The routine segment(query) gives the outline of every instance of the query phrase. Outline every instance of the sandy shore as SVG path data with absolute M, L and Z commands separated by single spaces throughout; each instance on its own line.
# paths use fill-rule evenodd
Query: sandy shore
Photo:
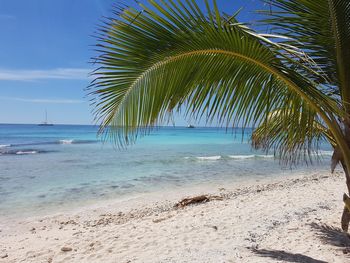
M 91 207 L 83 208 L 78 211 L 22 220 L 0 221 L 0 262 L 115 262 L 119 263 L 136 262 L 275 262 L 350 262 L 350 238 L 338 230 L 339 222 L 342 209 L 342 193 L 346 190 L 342 173 L 322 173 L 305 176 L 299 176 L 230 185 L 185 188 L 181 192 L 167 189 L 162 192 L 150 194 L 127 200 L 121 200 Z M 209 194 L 222 197 L 222 200 L 216 200 L 179 209 L 173 207 L 182 197 Z

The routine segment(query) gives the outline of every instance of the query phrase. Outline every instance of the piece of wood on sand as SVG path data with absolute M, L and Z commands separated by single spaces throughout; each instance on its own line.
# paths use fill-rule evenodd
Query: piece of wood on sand
M 182 200 L 175 204 L 175 207 L 178 208 L 182 208 L 189 205 L 194 204 L 203 203 L 208 202 L 212 200 L 222 200 L 224 199 L 220 196 L 201 195 L 200 195 L 198 196 L 196 196 L 182 199 Z

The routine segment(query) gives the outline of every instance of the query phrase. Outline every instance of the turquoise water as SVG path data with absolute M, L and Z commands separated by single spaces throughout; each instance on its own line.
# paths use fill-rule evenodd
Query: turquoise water
M 324 159 L 314 167 L 300 166 L 292 172 L 289 167 L 283 167 L 271 156 L 252 150 L 248 141 L 252 130 L 246 130 L 243 136 L 240 129 L 229 131 L 218 128 L 200 128 L 190 129 L 186 128 L 164 127 L 154 131 L 151 135 L 140 139 L 136 144 L 124 150 L 117 150 L 109 143 L 102 143 L 96 136 L 97 128 L 92 126 L 57 125 L 47 127 L 32 125 L 9 125 L 1 124 L 0 129 L 0 216 L 24 215 L 43 213 L 65 207 L 76 207 L 100 200 L 124 197 L 133 194 L 149 192 L 160 189 L 169 189 L 208 182 L 225 182 L 284 175 L 302 171 L 304 172 L 328 169 L 330 156 L 330 146 L 324 145 Z

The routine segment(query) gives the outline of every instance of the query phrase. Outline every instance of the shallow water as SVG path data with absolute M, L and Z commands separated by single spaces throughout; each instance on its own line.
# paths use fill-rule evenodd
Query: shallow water
M 190 129 L 186 128 L 164 127 L 152 132 L 150 136 L 142 138 L 134 145 L 125 150 L 117 150 L 108 143 L 104 144 L 96 138 L 97 127 L 91 126 L 56 125 L 47 127 L 32 125 L 1 125 L 0 127 L 0 216 L 22 216 L 44 214 L 50 211 L 57 211 L 65 207 L 76 207 L 99 200 L 123 197 L 133 194 L 149 192 L 157 190 L 211 182 L 237 181 L 300 173 L 328 169 L 330 157 L 330 147 L 326 144 L 322 146 L 323 159 L 313 167 L 302 165 L 292 170 L 288 167 L 283 167 L 271 156 L 250 149 L 249 139 L 251 130 L 246 130 L 243 136 L 240 129 L 226 132 L 225 129 L 213 128 L 200 128 Z

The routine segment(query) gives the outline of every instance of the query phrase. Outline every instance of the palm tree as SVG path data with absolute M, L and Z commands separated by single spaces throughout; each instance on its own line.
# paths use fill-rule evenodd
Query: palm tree
M 149 0 L 147 6 L 141 4 L 141 11 L 133 8 L 118 9 L 115 17 L 108 20 L 102 27 L 99 37 L 97 62 L 100 66 L 94 73 L 95 79 L 91 85 L 96 117 L 101 126 L 101 131 L 121 146 L 133 143 L 137 137 L 149 133 L 153 127 L 169 120 L 174 112 L 181 112 L 187 117 L 199 120 L 204 118 L 208 124 L 213 122 L 228 127 L 243 123 L 243 128 L 251 125 L 258 127 L 252 135 L 253 145 L 266 151 L 273 149 L 277 156 L 286 162 L 293 163 L 310 160 L 313 152 L 318 150 L 319 143 L 326 139 L 334 148 L 332 171 L 339 161 L 345 171 L 347 187 L 350 193 L 350 93 L 350 67 L 346 64 L 350 59 L 350 5 L 348 0 L 275 0 L 269 1 L 276 11 L 267 13 L 268 17 L 263 23 L 272 26 L 271 31 L 275 34 L 259 34 L 247 25 L 237 22 L 236 15 L 230 16 L 220 12 L 214 0 L 212 4 L 205 0 L 207 11 L 201 10 L 195 0 Z M 347 230 L 350 218 L 349 208 L 343 208 L 342 227 Z

